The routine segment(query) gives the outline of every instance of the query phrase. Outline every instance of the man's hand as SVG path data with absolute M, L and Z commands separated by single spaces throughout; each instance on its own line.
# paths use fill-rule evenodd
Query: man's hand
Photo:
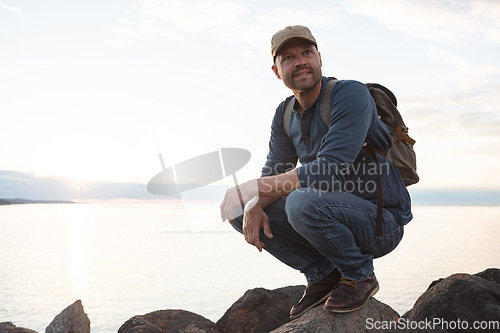
M 283 174 L 255 179 L 234 187 L 227 190 L 224 198 L 220 206 L 222 222 L 226 220 L 231 221 L 235 218 L 233 210 L 245 204 L 253 198 L 257 196 L 275 198 L 286 196 L 294 190 L 301 187 L 297 174 L 296 168 Z
M 267 216 L 262 209 L 259 203 L 259 197 L 255 197 L 249 201 L 245 207 L 242 228 L 245 239 L 249 244 L 253 245 L 261 252 L 265 245 L 260 239 L 260 230 L 263 229 L 265 235 L 269 238 L 273 238 L 272 232 L 270 226 L 269 221 Z
M 254 197 L 258 196 L 258 187 L 257 180 L 251 180 L 242 184 L 231 188 L 227 190 L 224 198 L 220 206 L 221 215 L 222 221 L 226 220 L 231 221 L 235 218 L 233 210 L 248 202 Z

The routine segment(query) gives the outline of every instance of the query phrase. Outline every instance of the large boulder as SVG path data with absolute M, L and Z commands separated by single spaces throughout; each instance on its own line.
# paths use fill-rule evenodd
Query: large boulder
M 12 322 L 3 322 L 1 323 L 0 324 L 0 333 L 37 333 L 36 331 L 29 329 L 20 327 L 16 327 Z
M 363 308 L 349 313 L 339 314 L 324 310 L 322 304 L 293 321 L 289 321 L 289 310 L 302 296 L 304 286 L 295 286 L 270 290 L 258 288 L 247 291 L 224 315 L 216 324 L 201 316 L 187 311 L 177 310 L 168 310 L 158 311 L 142 316 L 135 316 L 121 326 L 117 333 L 164 333 L 168 332 L 191 333 L 237 333 L 241 332 L 266 333 L 286 333 L 290 332 L 303 333 L 344 332 L 389 332 L 393 333 L 414 332 L 470 332 L 474 321 L 500 322 L 500 269 L 489 269 L 476 275 L 462 274 L 455 274 L 447 278 L 434 281 L 429 288 L 416 302 L 414 308 L 402 317 L 389 306 L 371 297 Z M 435 318 L 452 323 L 467 322 L 468 329 L 455 329 L 444 326 L 428 325 Z M 495 332 L 500 331 L 497 327 L 491 327 L 481 332 Z
M 483 324 L 496 321 L 496 326 L 500 321 L 500 269 L 491 268 L 487 270 L 474 275 L 466 274 L 454 274 L 444 279 L 437 280 L 432 283 L 427 291 L 418 298 L 414 306 L 405 316 L 410 321 L 416 322 L 423 321 L 432 321 L 438 323 L 440 327 L 450 332 L 470 332 L 474 327 L 475 322 L 483 322 Z M 500 331 L 500 327 L 490 326 L 488 327 L 482 327 L 481 332 L 496 332 Z
M 81 300 L 76 300 L 73 304 L 69 306 L 65 309 L 58 315 L 54 319 L 45 330 L 45 333 L 90 333 L 90 321 L 87 315 L 84 310 Z
M 349 332 L 374 332 L 374 327 L 379 327 L 375 322 L 394 322 L 398 319 L 399 314 L 389 306 L 371 297 L 363 308 L 353 312 L 340 314 L 331 312 L 324 310 L 321 305 L 307 312 L 300 317 L 272 331 L 272 333 L 282 333 L 293 332 L 300 333 Z
M 180 310 L 160 310 L 143 315 L 138 315 L 133 317 L 127 321 L 118 329 L 118 333 L 202 333 L 220 333 L 215 328 L 215 324 L 211 321 L 197 314 L 188 311 Z
M 299 301 L 306 286 L 290 286 L 272 290 L 261 288 L 249 290 L 230 307 L 223 316 L 216 324 L 216 328 L 221 332 L 242 333 L 246 332 L 261 333 L 267 333 L 285 323 L 289 321 L 289 314 L 291 307 Z

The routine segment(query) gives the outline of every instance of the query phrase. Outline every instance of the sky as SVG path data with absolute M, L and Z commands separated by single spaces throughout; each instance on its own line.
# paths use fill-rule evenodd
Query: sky
M 0 170 L 12 170 L 46 176 L 69 177 L 77 181 L 91 180 L 146 183 L 162 169 L 157 153 L 162 154 L 166 166 L 224 147 L 246 148 L 252 155 L 250 162 L 237 173 L 239 181 L 258 177 L 267 153 L 271 121 L 278 104 L 291 93 L 271 71 L 270 39 L 273 34 L 286 26 L 299 24 L 308 26 L 317 39 L 325 76 L 384 84 L 396 94 L 400 110 L 414 140 L 421 183 L 413 186 L 423 189 L 500 189 L 500 1 L 493 0 L 475 1 L 346 0 L 336 1 L 149 0 L 59 1 L 0 0 Z

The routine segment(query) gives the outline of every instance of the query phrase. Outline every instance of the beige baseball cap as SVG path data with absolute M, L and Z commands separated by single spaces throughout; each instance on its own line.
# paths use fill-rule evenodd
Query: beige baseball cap
M 296 25 L 294 26 L 288 26 L 274 34 L 271 40 L 271 51 L 273 58 L 277 55 L 280 49 L 284 44 L 293 39 L 303 39 L 313 43 L 317 48 L 317 44 L 316 40 L 309 29 L 304 26 Z

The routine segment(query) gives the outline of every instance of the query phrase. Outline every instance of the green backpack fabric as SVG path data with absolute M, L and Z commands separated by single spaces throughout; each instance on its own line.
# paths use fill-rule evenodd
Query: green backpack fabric
M 398 169 L 406 186 L 414 184 L 420 180 L 416 170 L 416 155 L 413 146 L 415 142 L 408 134 L 408 128 L 405 124 L 402 117 L 397 108 L 397 99 L 391 91 L 382 85 L 374 83 L 367 83 L 366 85 L 370 92 L 375 102 L 379 116 L 386 125 L 391 135 L 392 145 L 390 149 L 386 152 L 372 146 L 371 149 L 387 157 L 390 163 Z M 323 122 L 328 128 L 330 119 L 330 98 L 332 89 L 337 82 L 336 78 L 327 82 L 324 88 L 324 92 L 321 98 L 319 108 Z M 283 118 L 284 129 L 287 135 L 289 135 L 289 128 L 292 111 L 295 101 L 295 97 L 288 99 L 285 104 Z

